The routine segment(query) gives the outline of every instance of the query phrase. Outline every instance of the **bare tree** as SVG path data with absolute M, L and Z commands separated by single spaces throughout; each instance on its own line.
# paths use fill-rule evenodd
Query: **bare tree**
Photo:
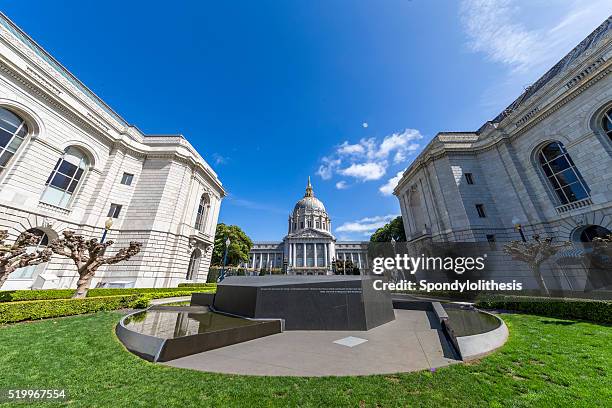
M 540 270 L 540 265 L 557 253 L 562 248 L 570 244 L 569 242 L 557 243 L 552 243 L 552 238 L 548 237 L 543 239 L 536 234 L 531 242 L 513 241 L 508 244 L 504 245 L 504 252 L 512 256 L 513 259 L 524 262 L 528 264 L 541 289 L 546 295 L 550 294 Z
M 593 252 L 600 256 L 604 256 L 608 258 L 612 259 L 612 234 L 608 234 L 607 236 L 603 237 L 597 237 L 593 238 L 592 242 L 593 248 Z
M 110 240 L 100 244 L 97 239 L 92 239 L 86 240 L 82 235 L 78 235 L 69 230 L 63 232 L 63 238 L 52 241 L 49 246 L 54 253 L 65 256 L 73 260 L 77 268 L 79 276 L 76 293 L 73 297 L 78 298 L 82 298 L 86 296 L 92 280 L 97 269 L 102 265 L 114 264 L 130 258 L 140 252 L 141 248 L 141 242 L 130 242 L 129 247 L 120 249 L 118 252 L 111 256 L 105 256 L 105 252 L 107 247 L 111 246 L 114 242 Z
M 40 237 L 30 232 L 25 232 L 20 235 L 12 245 L 4 243 L 8 237 L 8 231 L 2 230 L 0 233 L 0 288 L 4 284 L 10 274 L 19 268 L 35 265 L 49 261 L 52 255 L 51 250 L 47 249 L 28 252 L 28 247 L 37 246 Z

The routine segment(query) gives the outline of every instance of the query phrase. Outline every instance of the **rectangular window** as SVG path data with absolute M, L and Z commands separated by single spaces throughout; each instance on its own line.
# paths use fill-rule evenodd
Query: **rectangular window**
M 495 235 L 491 234 L 487 234 L 486 237 L 486 238 L 489 243 L 493 243 L 497 241 L 496 240 Z
M 467 184 L 471 185 L 474 184 L 473 176 L 472 173 L 465 173 L 464 175 L 466 179 L 467 183 Z
M 126 172 L 124 172 L 121 180 L 121 184 L 129 186 L 132 184 L 133 179 L 134 175 Z
M 107 216 L 113 218 L 118 218 L 120 214 L 122 207 L 122 205 L 112 203 L 111 205 Z
M 484 205 L 482 204 L 476 204 L 475 206 L 479 217 L 482 218 L 486 218 L 486 214 L 485 212 Z

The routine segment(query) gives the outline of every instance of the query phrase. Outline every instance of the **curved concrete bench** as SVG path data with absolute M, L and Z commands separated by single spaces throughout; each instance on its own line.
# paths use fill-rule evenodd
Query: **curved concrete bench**
M 458 347 L 463 361 L 470 361 L 486 356 L 504 345 L 508 338 L 509 332 L 507 327 L 502 319 L 493 314 L 477 309 L 480 313 L 484 313 L 494 317 L 501 323 L 498 327 L 488 332 L 467 336 L 460 336 L 456 338 Z

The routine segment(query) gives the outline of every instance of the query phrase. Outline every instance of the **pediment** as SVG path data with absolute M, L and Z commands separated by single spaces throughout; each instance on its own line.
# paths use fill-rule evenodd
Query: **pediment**
M 299 232 L 287 235 L 287 238 L 318 238 L 333 239 L 332 235 L 331 234 L 313 229 L 305 229 L 301 231 L 299 231 Z

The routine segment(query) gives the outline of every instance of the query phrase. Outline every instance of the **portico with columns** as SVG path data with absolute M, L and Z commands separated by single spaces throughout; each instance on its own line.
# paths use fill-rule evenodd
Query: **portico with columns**
M 366 256 L 367 252 L 367 242 L 354 241 L 338 243 L 332 232 L 332 223 L 323 203 L 315 197 L 311 182 L 309 177 L 304 196 L 297 202 L 288 218 L 288 232 L 281 242 L 256 242 L 251 250 L 249 262 L 245 265 L 248 269 L 261 270 L 282 269 L 286 274 L 305 275 L 315 275 L 332 274 L 332 263 L 337 259 L 353 260 L 354 264 L 364 270 L 367 266 Z M 336 254 L 342 249 L 342 258 Z

